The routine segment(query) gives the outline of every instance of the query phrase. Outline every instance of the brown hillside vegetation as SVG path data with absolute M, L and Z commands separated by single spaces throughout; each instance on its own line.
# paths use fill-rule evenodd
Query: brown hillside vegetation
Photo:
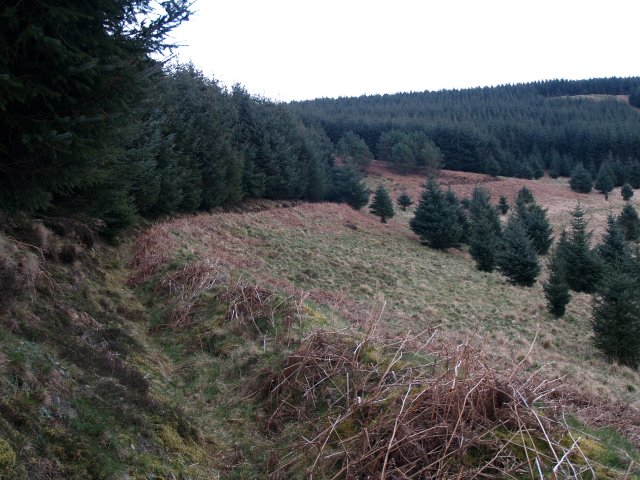
M 154 224 L 119 249 L 83 243 L 79 234 L 56 235 L 40 224 L 0 235 L 0 284 L 7 294 L 0 303 L 0 388 L 0 479 L 9 472 L 16 478 L 416 478 L 616 478 L 640 474 L 640 396 L 638 371 L 607 362 L 590 344 L 590 297 L 576 294 L 562 320 L 549 317 L 539 281 L 533 288 L 514 287 L 498 273 L 480 273 L 465 250 L 436 251 L 422 246 L 408 225 L 411 209 L 382 224 L 376 216 L 338 204 L 307 204 L 258 201 L 241 211 L 184 216 Z M 557 226 L 579 196 L 598 230 L 610 205 L 622 204 L 616 197 L 606 203 L 600 194 L 575 195 L 559 180 L 524 181 L 445 171 L 440 180 L 464 196 L 479 182 L 496 194 L 512 196 L 525 184 L 550 211 Z M 397 175 L 376 162 L 367 183 L 383 182 L 395 196 L 404 188 L 420 193 L 423 177 Z
M 483 174 L 442 170 L 438 180 L 443 186 L 451 188 L 460 198 L 469 197 L 476 186 L 482 186 L 491 194 L 492 200 L 496 205 L 501 195 L 505 195 L 511 204 L 522 187 L 527 187 L 534 195 L 537 201 L 547 208 L 550 221 L 556 230 L 568 225 L 569 213 L 579 203 L 588 212 L 591 227 L 594 231 L 595 236 L 594 240 L 598 240 L 606 225 L 606 217 L 609 213 L 618 214 L 624 205 L 619 188 L 614 189 L 609 196 L 609 200 L 605 201 L 603 195 L 595 191 L 589 194 L 576 193 L 569 188 L 568 179 L 561 177 L 554 179 L 547 176 L 537 180 L 530 180 L 507 177 L 493 177 Z M 368 173 L 368 183 L 372 186 L 382 182 L 395 200 L 404 190 L 410 195 L 416 204 L 419 200 L 425 181 L 424 175 L 416 174 L 404 175 L 394 171 L 391 165 L 384 162 L 373 161 Z M 636 196 L 631 200 L 637 208 L 640 200 Z
M 551 322 L 545 311 L 540 289 L 518 289 L 496 275 L 476 272 L 466 254 L 434 252 L 419 245 L 402 216 L 385 226 L 372 216 L 339 204 L 305 204 L 249 213 L 223 213 L 181 218 L 152 227 L 138 240 L 133 260 L 132 284 L 149 285 L 172 307 L 159 318 L 158 332 L 168 331 L 173 339 L 185 337 L 192 352 L 213 347 L 237 373 L 249 373 L 262 364 L 265 371 L 244 385 L 240 392 L 226 390 L 228 398 L 267 398 L 266 425 L 286 452 L 264 440 L 244 438 L 270 451 L 271 478 L 298 478 L 332 472 L 327 478 L 404 473 L 406 478 L 460 475 L 478 477 L 504 474 L 528 475 L 539 466 L 545 471 L 557 464 L 564 477 L 575 469 L 575 476 L 611 476 L 610 472 L 586 460 L 573 444 L 589 449 L 577 436 L 599 439 L 582 424 L 576 432 L 557 412 L 571 413 L 592 426 L 613 426 L 638 443 L 640 418 L 626 403 L 636 396 L 627 387 L 638 381 L 636 371 L 606 364 L 589 345 L 585 298 L 576 300 L 567 319 Z M 259 351 L 283 353 L 282 363 L 264 365 Z M 186 398 L 189 412 L 212 411 L 203 401 Z M 220 311 L 224 322 L 210 316 L 212 298 L 226 306 Z M 255 417 L 239 416 L 233 422 L 251 432 Z M 252 348 L 242 347 L 238 335 L 258 344 Z M 440 418 L 439 426 L 424 430 L 432 418 Z M 532 402 L 543 402 L 546 408 L 531 410 Z M 550 439 L 538 445 L 539 434 Z M 565 466 L 560 457 L 577 463 Z M 199 355 L 198 367 L 208 365 Z

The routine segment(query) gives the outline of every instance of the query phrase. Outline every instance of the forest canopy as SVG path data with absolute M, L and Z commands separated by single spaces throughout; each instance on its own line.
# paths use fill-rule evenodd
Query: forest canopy
M 410 155 L 407 148 L 398 149 L 394 156 L 388 140 L 406 136 L 422 135 L 432 142 L 442 155 L 442 168 L 528 178 L 540 177 L 545 169 L 552 169 L 560 175 L 568 176 L 575 165 L 581 163 L 595 175 L 601 162 L 610 155 L 614 163 L 632 163 L 640 157 L 640 111 L 629 104 L 628 96 L 634 99 L 640 87 L 640 77 L 620 78 L 613 77 L 578 81 L 556 80 L 460 90 L 429 91 L 332 99 L 320 99 L 291 103 L 289 108 L 305 121 L 321 124 L 333 142 L 349 131 L 361 136 L 377 158 L 405 165 L 422 163 L 418 154 Z M 406 141 L 399 144 L 412 144 Z

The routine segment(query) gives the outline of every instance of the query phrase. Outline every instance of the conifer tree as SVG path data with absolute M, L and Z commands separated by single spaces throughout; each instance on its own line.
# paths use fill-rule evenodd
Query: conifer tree
M 593 344 L 607 356 L 625 365 L 636 368 L 640 360 L 640 291 L 638 279 L 620 271 L 611 271 L 606 275 L 597 295 L 592 300 L 592 326 L 594 334 Z
M 570 291 L 565 279 L 564 270 L 564 263 L 557 251 L 562 249 L 558 248 L 553 254 L 549 263 L 549 277 L 543 285 L 543 288 L 549 311 L 556 317 L 561 317 L 565 314 L 566 306 L 569 302 L 571 298 Z
M 539 255 L 543 255 L 547 253 L 553 241 L 552 234 L 552 228 L 548 219 L 546 210 L 536 203 L 532 193 L 525 187 L 518 193 L 516 201 L 516 209 L 515 213 L 519 218 L 523 224 Z
M 410 226 L 413 232 L 417 234 L 424 243 L 434 248 L 443 249 L 458 246 L 463 234 L 463 229 L 459 222 L 458 212 L 455 206 L 447 199 L 434 178 L 430 177 L 426 184 L 413 218 L 410 222 Z
M 393 207 L 392 202 L 387 191 L 386 190 L 383 185 L 379 185 L 375 193 L 374 198 L 370 206 L 371 213 L 380 217 L 382 223 L 386 223 L 387 219 L 393 217 L 395 213 Z
M 473 192 L 469 208 L 469 216 L 470 232 L 469 239 L 470 253 L 475 260 L 478 270 L 490 272 L 494 270 L 495 266 L 497 249 L 498 249 L 501 235 L 501 226 L 497 210 L 491 205 L 489 192 L 480 187 L 476 187 Z
M 523 186 L 518 192 L 516 198 L 516 206 L 522 206 L 531 204 L 535 202 L 535 198 L 534 198 L 533 194 L 527 187 Z
M 357 171 L 349 167 L 336 167 L 332 170 L 333 188 L 328 200 L 336 202 L 346 203 L 356 210 L 359 210 L 367 204 L 369 200 L 369 191 L 365 185 Z
M 410 196 L 405 192 L 403 192 L 398 198 L 397 202 L 403 211 L 406 211 L 406 208 L 413 204 L 413 202 Z
M 631 203 L 626 203 L 621 212 L 618 218 L 618 222 L 624 235 L 625 240 L 630 241 L 636 241 L 640 239 L 640 220 L 637 212 Z
M 462 235 L 460 239 L 460 243 L 467 244 L 469 239 L 470 231 L 470 227 L 466 213 L 465 208 L 464 202 L 459 200 L 451 188 L 449 187 L 445 194 L 445 198 L 449 203 L 455 210 L 458 218 L 458 222 L 462 229 Z M 465 198 L 464 200 L 469 200 Z
M 595 179 L 594 185 L 597 190 L 605 196 L 605 200 L 608 200 L 609 193 L 613 190 L 614 186 L 614 179 L 613 172 L 611 166 L 609 162 L 605 160 L 601 164 Z
M 581 193 L 590 193 L 593 187 L 593 182 L 591 174 L 587 171 L 581 163 L 576 165 L 571 173 L 570 186 L 572 190 Z
M 640 160 L 635 159 L 633 160 L 629 160 L 625 165 L 627 180 L 630 185 L 634 190 L 640 188 Z
M 500 211 L 501 214 L 504 215 L 508 212 L 510 207 L 507 199 L 504 195 L 500 195 L 498 207 Z
M 130 165 L 123 161 L 126 153 L 121 142 L 131 117 L 151 79 L 156 79 L 161 68 L 149 56 L 163 51 L 169 44 L 166 39 L 169 32 L 189 16 L 190 0 L 158 2 L 157 8 L 151 6 L 149 0 L 70 2 L 25 0 L 16 2 L 3 2 L 0 12 L 0 151 L 0 207 L 28 211 L 48 208 L 54 199 L 81 191 L 84 197 L 73 206 L 77 210 L 79 204 L 112 209 L 115 198 L 128 209 L 133 207 L 128 183 L 122 180 L 131 175 Z
M 579 204 L 578 204 L 571 214 L 571 233 L 567 240 L 566 244 L 559 253 L 565 269 L 565 278 L 570 288 L 577 292 L 593 293 L 602 274 L 602 267 L 599 259 L 590 248 L 590 241 L 591 235 L 587 230 L 587 224 L 584 211 Z
M 560 166 L 561 158 L 557 152 L 555 152 L 555 154 L 552 158 L 550 164 L 549 172 L 549 176 L 553 179 L 559 178 L 560 174 Z
M 621 195 L 623 199 L 623 200 L 628 201 L 633 197 L 634 193 L 633 188 L 627 183 L 626 183 L 622 186 L 621 191 Z
M 337 144 L 337 153 L 342 156 L 345 161 L 349 164 L 360 169 L 364 168 L 370 163 L 373 158 L 373 156 L 366 142 L 358 135 L 351 131 L 349 131 L 341 137 Z
M 630 254 L 629 249 L 621 229 L 613 215 L 608 215 L 607 220 L 607 228 L 603 237 L 603 241 L 596 249 L 606 266 L 610 269 L 619 270 L 626 264 Z
M 525 286 L 533 286 L 540 271 L 537 252 L 527 234 L 524 226 L 517 216 L 512 216 L 509 220 L 503 234 L 501 246 L 496 258 L 498 268 L 513 284 Z

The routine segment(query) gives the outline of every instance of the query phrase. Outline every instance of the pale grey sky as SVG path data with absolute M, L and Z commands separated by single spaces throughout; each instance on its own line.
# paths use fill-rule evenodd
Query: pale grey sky
M 180 61 L 191 61 L 206 74 L 229 86 L 239 81 L 251 93 L 282 101 L 316 98 L 474 87 L 557 78 L 577 79 L 608 76 L 640 76 L 639 50 L 640 42 L 640 0 L 509 0 L 237 0 L 196 0 L 194 16 L 173 33 L 173 40 L 186 45 L 177 51 Z

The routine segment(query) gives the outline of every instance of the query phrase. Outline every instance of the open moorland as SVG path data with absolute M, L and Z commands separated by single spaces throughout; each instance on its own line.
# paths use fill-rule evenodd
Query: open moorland
M 547 311 L 541 284 L 546 271 L 532 288 L 514 286 L 498 273 L 479 273 L 466 249 L 433 250 L 424 246 L 408 227 L 412 207 L 382 224 L 377 217 L 341 204 L 256 201 L 237 210 L 185 216 L 151 224 L 118 248 L 80 245 L 77 234 L 54 233 L 41 224 L 17 240 L 2 236 L 3 262 L 15 262 L 17 289 L 10 304 L 9 330 L 0 341 L 12 355 L 0 357 L 6 395 L 0 406 L 4 414 L 25 426 L 19 431 L 3 423 L 4 435 L 25 448 L 17 452 L 1 443 L 18 479 L 35 473 L 57 476 L 120 474 L 124 462 L 130 477 L 183 475 L 190 478 L 348 478 L 359 475 L 402 474 L 409 478 L 464 476 L 479 478 L 505 475 L 521 479 L 537 475 L 586 478 L 615 478 L 637 473 L 640 428 L 638 371 L 609 362 L 591 344 L 590 296 L 575 294 L 564 317 L 556 320 Z M 556 235 L 578 200 L 587 211 L 593 231 L 602 232 L 605 216 L 623 205 L 617 189 L 606 202 L 601 194 L 577 195 L 560 179 L 523 180 L 443 170 L 439 181 L 465 198 L 477 184 L 510 200 L 525 185 L 548 210 Z M 417 200 L 425 177 L 398 174 L 376 161 L 365 180 L 371 188 L 382 182 L 395 197 L 404 190 Z M 41 430 L 57 449 L 36 455 L 28 448 Z

